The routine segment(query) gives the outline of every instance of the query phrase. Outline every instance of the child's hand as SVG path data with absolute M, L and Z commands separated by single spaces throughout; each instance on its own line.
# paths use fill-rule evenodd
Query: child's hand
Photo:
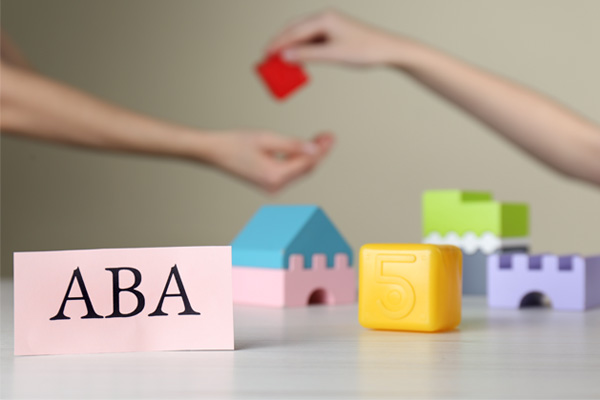
M 324 157 L 330 150 L 334 143 L 334 136 L 328 133 L 320 134 L 310 141 L 304 141 L 269 132 L 224 132 L 209 135 L 211 153 L 205 158 L 208 162 L 239 178 L 246 180 L 272 193 L 276 192 L 288 184 L 310 172 Z
M 333 11 L 326 11 L 304 19 L 287 27 L 271 41 L 267 48 L 268 54 L 282 51 L 285 59 L 296 62 L 314 61 L 335 62 L 345 63 L 357 66 L 371 66 L 391 62 L 394 54 L 398 52 L 403 40 L 379 29 L 365 25 L 346 16 Z

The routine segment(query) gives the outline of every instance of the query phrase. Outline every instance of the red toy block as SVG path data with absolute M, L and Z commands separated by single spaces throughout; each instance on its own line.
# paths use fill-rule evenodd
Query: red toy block
M 302 86 L 308 81 L 308 77 L 302 68 L 297 64 L 287 62 L 277 53 L 269 57 L 256 67 L 257 71 L 275 98 L 282 100 Z

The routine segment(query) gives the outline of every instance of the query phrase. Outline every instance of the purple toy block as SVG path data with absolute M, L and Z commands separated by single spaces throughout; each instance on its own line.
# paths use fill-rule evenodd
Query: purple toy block
M 533 293 L 543 294 L 550 298 L 553 308 L 559 310 L 584 310 L 594 307 L 600 306 L 600 255 L 586 258 L 576 255 L 559 256 L 546 254 L 532 256 L 522 253 L 514 254 L 494 254 L 489 256 L 487 262 L 488 278 L 487 283 L 488 303 L 490 307 L 503 308 L 519 308 L 525 297 Z

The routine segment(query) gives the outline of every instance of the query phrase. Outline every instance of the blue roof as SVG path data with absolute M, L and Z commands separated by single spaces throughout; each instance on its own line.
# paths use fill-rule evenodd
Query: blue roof
M 349 263 L 352 264 L 352 250 L 333 224 L 322 210 L 317 205 L 268 205 L 260 208 L 232 242 L 232 261 L 234 266 L 247 266 L 271 268 L 288 268 L 288 259 L 291 254 L 303 254 L 305 261 L 305 266 L 309 267 L 312 262 L 312 254 L 317 253 L 326 254 L 328 267 L 333 267 L 335 253 L 344 253 L 348 255 Z

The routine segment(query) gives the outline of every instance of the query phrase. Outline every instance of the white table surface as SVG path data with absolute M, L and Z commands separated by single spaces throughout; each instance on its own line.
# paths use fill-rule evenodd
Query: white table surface
M 559 312 L 548 309 L 504 310 L 488 310 L 482 297 L 465 298 L 463 304 L 463 321 L 458 330 L 439 334 L 376 331 L 364 329 L 357 323 L 357 306 L 315 306 L 297 309 L 279 309 L 235 307 L 236 351 L 125 353 L 111 354 L 13 357 L 12 281 L 2 281 L 1 350 L 1 398 L 128 398 L 244 398 L 267 399 L 300 398 L 524 398 L 600 398 L 600 309 L 584 312 Z

